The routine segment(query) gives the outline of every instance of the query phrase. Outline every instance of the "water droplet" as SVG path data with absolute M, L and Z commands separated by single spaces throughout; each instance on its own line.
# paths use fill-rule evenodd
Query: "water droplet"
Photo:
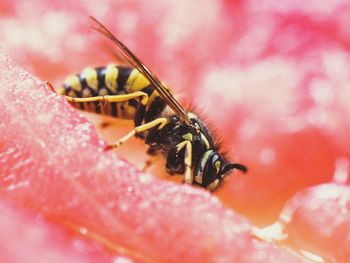
M 208 219 L 209 221 L 213 221 L 215 219 L 215 215 L 212 213 L 208 213 L 205 215 L 206 219 Z
M 263 149 L 260 152 L 260 159 L 261 163 L 266 164 L 264 165 L 270 164 L 274 161 L 276 157 L 276 154 L 273 148 L 268 147 Z
M 151 175 L 147 174 L 143 174 L 139 176 L 140 182 L 144 184 L 148 184 L 151 183 L 151 182 L 153 179 Z
M 340 184 L 344 184 L 347 182 L 349 175 L 349 161 L 347 158 L 343 157 L 344 158 L 338 158 L 335 163 L 335 170 L 333 176 L 333 181 L 336 183 Z
M 150 202 L 146 200 L 144 201 L 143 201 L 139 204 L 139 208 L 141 209 L 145 209 L 149 208 L 150 204 Z
M 86 235 L 88 233 L 88 229 L 84 227 L 81 227 L 79 230 L 79 231 L 82 235 Z
M 20 188 L 25 187 L 29 185 L 29 181 L 27 180 L 23 181 L 22 181 L 16 184 L 12 184 L 10 185 L 6 188 L 8 191 L 12 191 L 17 189 Z
M 304 256 L 309 259 L 313 262 L 321 263 L 325 262 L 323 258 L 310 252 L 306 251 L 301 249 L 301 250 L 298 251 Z
M 120 210 L 124 212 L 127 212 L 129 209 L 129 205 L 128 205 L 124 203 L 123 203 L 119 205 Z
M 113 260 L 113 263 L 132 263 L 134 262 L 130 259 L 125 257 L 119 256 Z

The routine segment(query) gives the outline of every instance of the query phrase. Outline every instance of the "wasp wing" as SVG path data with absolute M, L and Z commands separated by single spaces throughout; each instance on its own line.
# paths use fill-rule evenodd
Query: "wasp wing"
M 191 126 L 191 122 L 186 112 L 178 102 L 164 85 L 162 85 L 158 77 L 153 73 L 141 62 L 139 58 L 134 55 L 123 43 L 119 40 L 100 22 L 94 17 L 90 16 L 90 18 L 93 22 L 92 27 L 106 37 L 111 40 L 114 44 L 118 46 L 123 56 L 128 62 L 142 73 L 150 82 L 164 100 L 175 113 L 176 113 L 180 120 L 190 126 Z

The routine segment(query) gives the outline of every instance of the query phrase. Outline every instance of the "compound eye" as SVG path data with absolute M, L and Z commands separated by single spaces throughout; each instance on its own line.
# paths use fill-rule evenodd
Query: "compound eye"
M 207 161 L 204 170 L 204 176 L 203 180 L 207 185 L 213 182 L 217 178 L 218 172 L 219 174 L 221 164 L 219 156 L 214 152 L 213 152 Z
M 207 164 L 208 167 L 207 168 L 212 172 L 217 173 L 217 168 L 219 164 L 218 162 L 220 162 L 219 160 L 219 156 L 214 151 L 213 154 L 210 156 L 208 161 Z

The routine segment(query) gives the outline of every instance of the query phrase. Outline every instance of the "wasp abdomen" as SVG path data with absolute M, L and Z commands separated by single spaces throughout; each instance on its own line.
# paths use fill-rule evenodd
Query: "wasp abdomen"
M 63 85 L 57 92 L 72 98 L 85 98 L 110 95 L 123 95 L 141 91 L 147 94 L 149 98 L 146 106 L 145 119 L 153 119 L 158 112 L 160 108 L 163 108 L 160 102 L 160 98 L 158 94 L 150 84 L 148 80 L 137 70 L 135 68 L 111 64 L 105 67 L 89 68 L 84 69 L 81 73 L 67 77 Z M 82 110 L 128 119 L 134 119 L 139 108 L 142 97 L 138 97 L 127 101 L 110 103 L 104 103 L 100 101 L 88 102 L 72 102 L 72 105 L 77 108 Z

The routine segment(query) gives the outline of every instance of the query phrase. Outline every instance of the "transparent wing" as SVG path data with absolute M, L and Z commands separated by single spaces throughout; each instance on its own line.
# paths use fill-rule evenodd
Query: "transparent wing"
M 169 106 L 177 115 L 180 120 L 190 126 L 192 126 L 190 119 L 186 112 L 178 102 L 164 85 L 162 85 L 158 77 L 147 68 L 127 47 L 120 41 L 100 22 L 94 17 L 90 16 L 92 23 L 92 27 L 103 35 L 109 39 L 120 49 L 121 53 L 126 60 L 133 66 L 139 70 L 150 82 L 164 100 Z

